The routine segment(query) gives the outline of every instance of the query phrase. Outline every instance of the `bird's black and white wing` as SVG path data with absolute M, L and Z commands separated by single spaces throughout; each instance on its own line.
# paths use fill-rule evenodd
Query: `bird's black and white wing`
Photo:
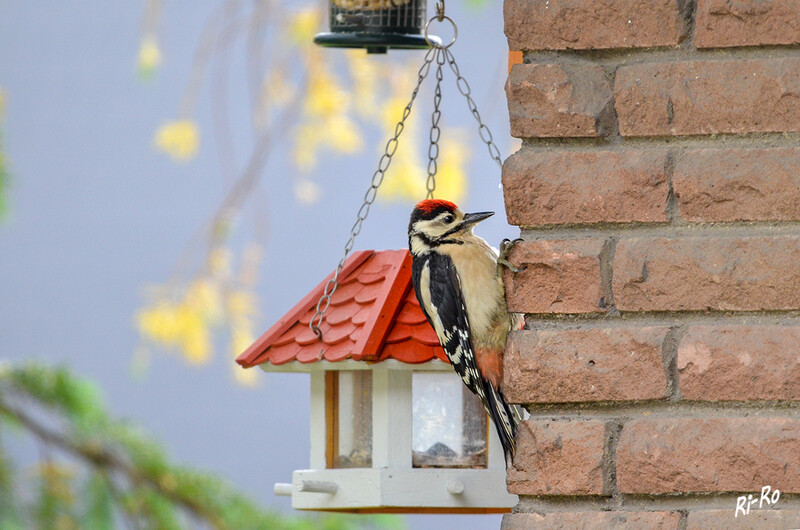
M 454 265 L 448 256 L 436 253 L 428 253 L 424 258 L 414 260 L 412 274 L 415 289 L 419 303 L 426 317 L 431 324 L 452 366 L 468 388 L 484 400 L 484 393 L 471 341 L 469 322 L 458 275 Z

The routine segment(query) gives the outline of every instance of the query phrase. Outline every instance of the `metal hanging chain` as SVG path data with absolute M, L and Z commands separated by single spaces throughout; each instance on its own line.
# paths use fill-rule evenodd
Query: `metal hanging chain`
M 372 178 L 371 185 L 365 194 L 363 203 L 357 213 L 357 218 L 350 231 L 350 237 L 344 247 L 344 254 L 337 266 L 333 276 L 326 284 L 321 297 L 316 306 L 316 312 L 309 322 L 309 327 L 321 341 L 323 333 L 320 327 L 324 315 L 330 305 L 332 296 L 338 287 L 338 278 L 347 258 L 353 247 L 355 239 L 360 232 L 364 221 L 367 217 L 371 206 L 376 198 L 378 188 L 381 184 L 398 146 L 398 139 L 402 133 L 423 80 L 427 77 L 431 65 L 439 50 L 435 47 L 428 50 L 425 56 L 423 64 L 419 69 L 417 82 L 410 99 L 403 112 L 402 118 L 396 125 L 393 137 L 388 140 L 384 152 L 379 161 L 378 167 Z
M 436 74 L 436 83 L 434 95 L 434 108 L 431 119 L 431 127 L 429 136 L 430 142 L 428 153 L 429 160 L 428 165 L 428 178 L 426 183 L 427 193 L 426 198 L 432 200 L 436 185 L 435 178 L 438 168 L 437 160 L 439 153 L 439 147 L 438 143 L 440 138 L 441 132 L 438 124 L 442 113 L 439 109 L 442 95 L 441 90 L 441 83 L 443 79 L 443 66 L 445 62 L 445 54 L 442 47 L 437 47 L 435 57 L 437 63 Z
M 482 120 L 476 104 L 471 95 L 471 89 L 465 78 L 461 75 L 453 55 L 448 46 L 443 49 L 449 64 L 457 79 L 457 86 L 460 93 L 466 98 L 469 110 L 479 125 L 479 135 L 483 142 L 487 145 L 491 158 L 502 168 L 502 159 L 499 150 L 493 140 L 492 133 Z

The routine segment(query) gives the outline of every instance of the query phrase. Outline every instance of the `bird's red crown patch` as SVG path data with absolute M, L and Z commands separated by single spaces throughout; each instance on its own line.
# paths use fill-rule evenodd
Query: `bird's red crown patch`
M 447 209 L 451 211 L 455 211 L 458 207 L 453 203 L 449 201 L 443 200 L 431 199 L 427 199 L 419 202 L 416 206 L 416 208 L 428 214 L 438 208 L 442 208 Z

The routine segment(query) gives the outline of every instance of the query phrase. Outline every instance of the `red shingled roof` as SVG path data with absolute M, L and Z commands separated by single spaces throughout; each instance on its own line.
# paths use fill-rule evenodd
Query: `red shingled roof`
M 323 341 L 319 341 L 307 324 L 315 313 L 316 305 L 331 274 L 236 359 L 245 368 L 268 362 L 278 365 L 293 361 L 308 363 L 323 359 L 333 362 L 349 359 L 377 362 L 387 359 L 394 359 L 408 363 L 423 363 L 435 358 L 448 362 L 433 330 L 421 310 L 414 294 L 411 279 L 411 256 L 407 250 L 389 251 L 362 251 L 354 253 L 346 262 L 339 276 L 339 283 L 320 327 L 323 333 Z

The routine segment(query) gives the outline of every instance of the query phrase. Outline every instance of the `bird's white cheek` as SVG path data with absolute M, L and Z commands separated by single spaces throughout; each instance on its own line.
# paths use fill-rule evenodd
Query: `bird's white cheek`
M 426 251 L 427 249 L 425 245 L 420 238 L 416 236 L 412 236 L 410 245 L 412 254 L 419 255 Z

